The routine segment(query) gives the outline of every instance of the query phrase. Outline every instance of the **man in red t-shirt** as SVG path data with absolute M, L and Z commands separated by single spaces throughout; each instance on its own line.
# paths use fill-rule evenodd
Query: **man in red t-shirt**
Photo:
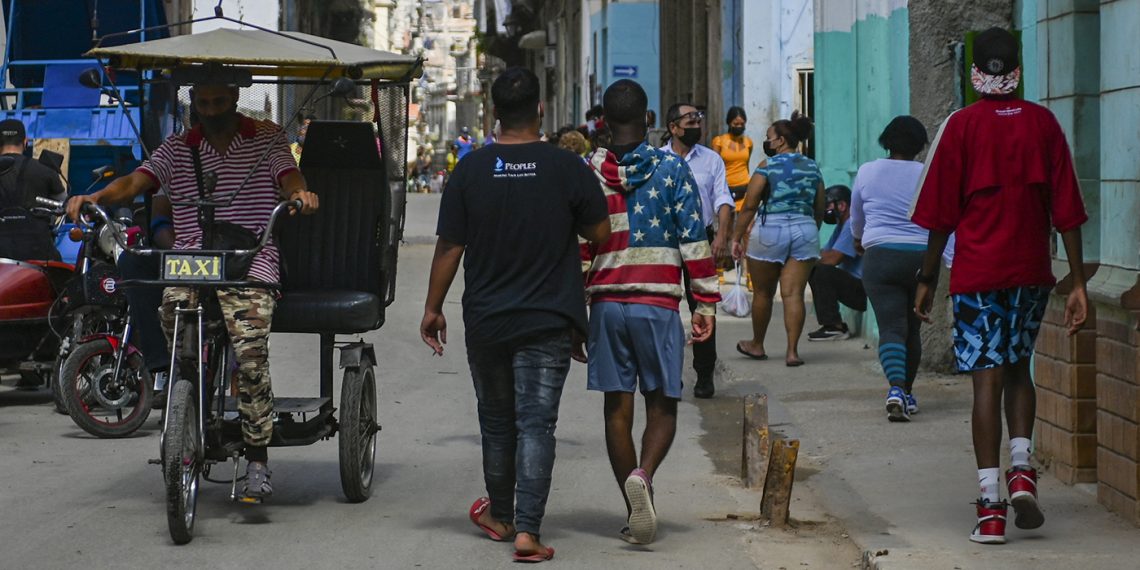
M 1035 414 L 1035 392 L 1030 375 L 1030 359 L 1050 292 L 1055 282 L 1051 269 L 1050 230 L 1054 227 L 1061 235 L 1068 256 L 1073 286 L 1066 303 L 1065 320 L 1070 336 L 1086 321 L 1088 301 L 1083 270 L 1080 226 L 1088 220 L 1067 144 L 1058 122 L 1048 109 L 1013 96 L 1021 76 L 1018 41 L 1007 31 L 994 27 L 976 36 L 971 80 L 982 100 L 948 116 L 935 139 L 912 211 L 912 221 L 930 230 L 928 248 L 918 277 L 915 311 L 927 323 L 938 278 L 939 261 L 951 232 L 957 236 L 950 286 L 955 318 L 954 343 L 959 370 L 972 372 L 974 389 L 973 437 L 981 496 L 977 504 L 978 523 L 969 539 L 982 543 L 1004 543 L 1007 503 L 999 500 L 999 458 L 1002 433 L 1001 416 L 1003 393 L 1010 435 L 1011 469 L 1006 472 L 1006 484 L 1019 528 L 1038 528 L 1044 521 L 1037 499 L 1035 470 L 1029 466 L 1029 450 Z

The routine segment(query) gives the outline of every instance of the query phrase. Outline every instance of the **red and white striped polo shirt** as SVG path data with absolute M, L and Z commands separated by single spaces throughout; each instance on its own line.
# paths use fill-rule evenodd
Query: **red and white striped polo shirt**
M 198 126 L 185 133 L 168 137 L 138 170 L 154 179 L 166 192 L 173 202 L 198 200 L 198 192 L 190 144 L 198 147 L 204 172 L 215 171 L 218 180 L 214 195 L 226 199 L 239 187 L 268 146 L 271 150 L 229 206 L 216 208 L 216 220 L 236 223 L 260 235 L 266 225 L 274 207 L 281 201 L 279 188 L 282 177 L 297 169 L 282 129 L 274 123 L 258 121 L 242 116 L 238 132 L 224 155 L 218 153 L 205 139 Z M 173 224 L 176 237 L 174 249 L 200 249 L 202 233 L 194 205 L 173 205 Z M 252 262 L 249 278 L 273 283 L 279 282 L 279 251 L 271 241 Z

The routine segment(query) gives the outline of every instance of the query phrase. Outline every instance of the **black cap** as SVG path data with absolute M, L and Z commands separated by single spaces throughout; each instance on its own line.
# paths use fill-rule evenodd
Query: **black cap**
M 11 139 L 22 139 L 26 138 L 26 132 L 25 125 L 20 121 L 16 119 L 6 119 L 0 122 L 0 137 Z
M 833 185 L 825 190 L 826 202 L 845 202 L 850 204 L 851 196 L 851 190 L 848 186 L 842 185 Z
M 982 32 L 975 37 L 973 51 L 974 64 L 982 73 L 995 76 L 1002 76 L 1013 72 L 1019 65 L 1019 42 L 1013 34 L 1003 28 L 993 27 Z

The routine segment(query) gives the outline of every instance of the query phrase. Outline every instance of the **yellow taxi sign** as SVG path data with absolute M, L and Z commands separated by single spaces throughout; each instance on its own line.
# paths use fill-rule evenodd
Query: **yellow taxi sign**
M 221 281 L 224 277 L 224 258 L 220 255 L 209 255 L 168 253 L 163 256 L 163 279 L 168 280 Z

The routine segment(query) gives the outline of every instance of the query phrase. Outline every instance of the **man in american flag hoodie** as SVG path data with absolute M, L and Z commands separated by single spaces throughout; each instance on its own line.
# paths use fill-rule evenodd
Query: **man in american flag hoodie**
M 698 306 L 691 321 L 693 342 L 709 338 L 715 325 L 715 309 L 720 297 L 716 272 L 702 218 L 697 184 L 684 160 L 645 144 L 647 96 L 635 81 L 621 80 L 608 87 L 603 99 L 605 119 L 614 137 L 609 149 L 599 148 L 590 157 L 590 164 L 603 186 L 610 214 L 612 237 L 599 245 L 583 246 L 587 293 L 591 306 L 588 347 L 588 389 L 605 392 L 604 412 L 608 454 L 615 477 L 624 492 L 629 519 L 620 537 L 628 542 L 646 544 L 654 541 L 657 525 L 652 495 L 652 477 L 669 450 L 676 430 L 677 401 L 681 398 L 685 337 L 678 306 L 684 296 L 682 264 L 686 267 Z M 639 459 L 631 434 L 635 393 L 639 387 L 645 399 L 646 425 Z

